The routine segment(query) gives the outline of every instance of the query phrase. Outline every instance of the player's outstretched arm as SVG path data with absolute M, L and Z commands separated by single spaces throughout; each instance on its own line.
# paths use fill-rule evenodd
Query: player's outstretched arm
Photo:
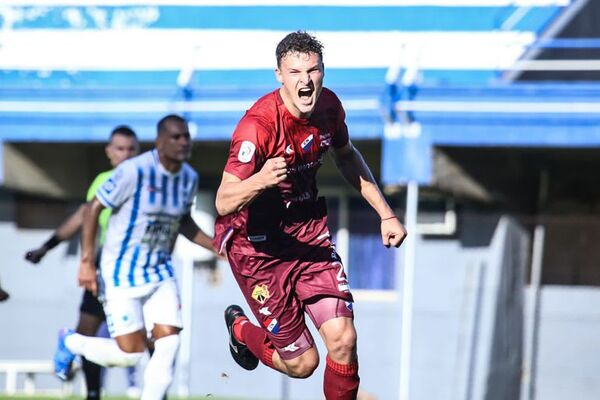
M 27 251 L 25 255 L 25 259 L 35 264 L 39 263 L 46 253 L 55 247 L 61 242 L 69 239 L 74 236 L 77 231 L 81 228 L 83 220 L 86 204 L 81 204 L 75 212 L 74 212 L 58 227 L 49 240 L 48 240 L 38 248 Z
M 198 245 L 202 247 L 215 253 L 216 255 L 216 250 L 213 246 L 210 237 L 198 226 L 189 213 L 187 213 L 182 217 L 180 225 L 179 232 L 189 240 Z
M 387 247 L 393 246 L 398 247 L 402 244 L 407 234 L 406 230 L 394 213 L 381 192 L 370 170 L 359 151 L 349 142 L 341 148 L 332 148 L 332 155 L 337 167 L 348 183 L 354 187 L 367 201 L 378 214 L 381 219 L 381 227 L 382 243 Z
M 268 159 L 260 170 L 248 178 L 243 180 L 232 174 L 223 171 L 222 180 L 217 192 L 215 204 L 218 214 L 222 216 L 227 215 L 242 209 L 252 202 L 260 193 L 266 189 L 277 185 L 286 179 L 287 175 L 287 169 L 284 157 L 275 157 L 277 158 Z
M 97 293 L 96 270 L 94 263 L 95 259 L 96 245 L 96 236 L 98 228 L 98 217 L 104 206 L 96 197 L 87 206 L 84 213 L 82 229 L 82 243 L 81 241 L 82 250 L 78 276 L 79 285 L 90 291 L 95 295 Z

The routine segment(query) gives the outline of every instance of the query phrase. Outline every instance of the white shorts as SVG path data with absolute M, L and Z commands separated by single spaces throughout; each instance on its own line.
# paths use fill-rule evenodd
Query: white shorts
M 182 329 L 181 303 L 177 286 L 175 280 L 167 280 L 156 284 L 146 285 L 142 287 L 113 289 L 106 292 L 104 307 L 108 328 L 112 338 L 145 329 L 149 334 L 155 324 L 168 325 Z

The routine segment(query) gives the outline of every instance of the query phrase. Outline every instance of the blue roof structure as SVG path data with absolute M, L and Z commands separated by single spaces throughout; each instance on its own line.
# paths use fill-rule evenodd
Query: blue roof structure
M 182 113 L 191 121 L 196 140 L 227 141 L 243 112 L 261 95 L 278 87 L 273 76 L 275 44 L 287 33 L 301 28 L 315 34 L 325 44 L 326 86 L 337 92 L 346 107 L 348 123 L 353 139 L 384 140 L 383 180 L 389 184 L 415 178 L 428 183 L 431 161 L 424 161 L 434 145 L 489 146 L 600 146 L 599 113 L 595 104 L 599 89 L 594 85 L 519 85 L 502 83 L 503 71 L 512 68 L 529 49 L 574 44 L 549 42 L 542 34 L 575 3 L 569 0 L 447 0 L 327 1 L 297 0 L 283 4 L 272 0 L 234 1 L 185 0 L 113 1 L 76 1 L 30 0 L 12 2 L 0 9 L 0 27 L 4 31 L 0 51 L 0 141 L 23 141 L 74 142 L 103 141 L 113 126 L 125 123 L 132 125 L 144 140 L 153 140 L 156 121 L 169 112 Z M 407 117 L 418 124 L 389 130 L 384 122 Z M 403 153 L 412 165 L 397 166 Z M 413 71 L 412 82 L 405 82 L 408 71 Z

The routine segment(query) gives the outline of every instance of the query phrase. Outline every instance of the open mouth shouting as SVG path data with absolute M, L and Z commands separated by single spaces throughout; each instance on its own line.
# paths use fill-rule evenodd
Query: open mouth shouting
M 316 101 L 318 94 L 313 83 L 312 82 L 307 85 L 302 87 L 297 90 L 297 94 L 298 102 L 297 106 L 300 112 L 306 117 L 311 114 L 315 107 Z

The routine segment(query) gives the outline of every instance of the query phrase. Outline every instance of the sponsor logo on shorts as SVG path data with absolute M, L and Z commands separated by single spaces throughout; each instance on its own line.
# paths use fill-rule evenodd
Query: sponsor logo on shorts
M 264 322 L 264 324 L 269 332 L 276 334 L 279 332 L 280 327 L 277 319 L 275 319 L 267 318 Z
M 120 323 L 117 324 L 121 326 L 123 327 L 127 327 L 130 326 L 133 322 L 129 314 L 124 314 L 120 316 Z
M 266 316 L 270 316 L 272 314 L 269 310 L 269 309 L 268 305 L 267 307 L 263 307 L 259 309 L 259 313 Z
M 249 141 L 243 141 L 240 147 L 240 149 L 238 155 L 238 160 L 243 163 L 247 163 L 251 160 L 256 148 L 254 144 L 255 143 L 253 143 Z
M 267 285 L 263 284 L 259 285 L 256 285 L 253 290 L 251 297 L 255 300 L 262 305 L 266 302 L 266 301 L 270 296 L 269 289 Z
M 284 347 L 282 350 L 288 352 L 293 352 L 299 349 L 299 347 L 294 343 L 291 344 Z
M 353 303 L 351 302 L 345 302 L 346 306 L 349 311 L 353 311 Z

